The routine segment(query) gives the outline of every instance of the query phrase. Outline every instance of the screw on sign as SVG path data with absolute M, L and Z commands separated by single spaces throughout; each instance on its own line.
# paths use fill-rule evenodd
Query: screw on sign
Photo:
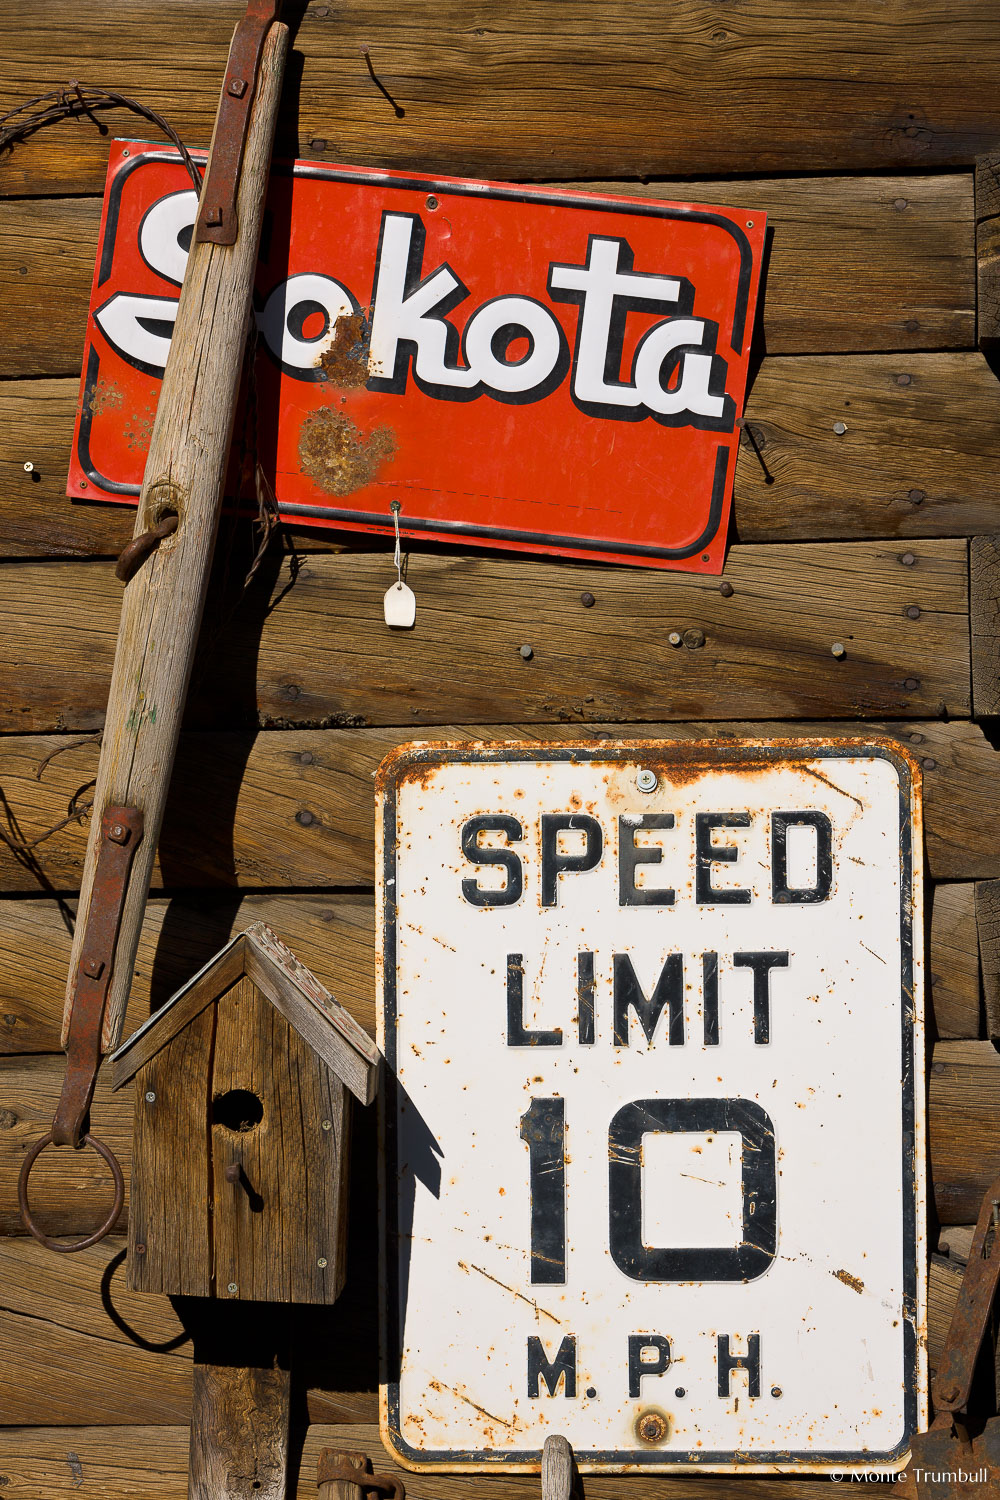
M 899 1469 L 927 1411 L 923 1297 L 924 1187 L 918 1153 L 924 1102 L 911 1081 L 922 1074 L 919 769 L 897 744 L 864 741 L 401 746 L 378 771 L 380 1038 L 386 1056 L 385 1310 L 393 1375 L 382 1388 L 382 1437 L 407 1468 L 536 1470 L 547 1436 L 558 1431 L 584 1471 L 816 1472 Z

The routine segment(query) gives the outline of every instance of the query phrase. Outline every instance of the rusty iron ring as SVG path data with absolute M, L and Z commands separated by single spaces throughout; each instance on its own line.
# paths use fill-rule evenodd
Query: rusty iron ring
M 109 1215 L 102 1225 L 90 1235 L 74 1243 L 66 1244 L 52 1238 L 39 1229 L 32 1217 L 27 1196 L 28 1179 L 34 1163 L 45 1147 L 53 1142 L 54 1137 L 51 1130 L 31 1148 L 23 1161 L 18 1180 L 18 1200 L 22 1221 L 31 1235 L 48 1249 L 60 1253 L 72 1253 L 88 1248 L 103 1239 L 113 1228 L 124 1206 L 124 1180 L 120 1164 L 109 1147 L 89 1132 L 83 1136 L 82 1143 L 91 1146 L 108 1165 L 113 1179 L 115 1191 L 113 1206 Z

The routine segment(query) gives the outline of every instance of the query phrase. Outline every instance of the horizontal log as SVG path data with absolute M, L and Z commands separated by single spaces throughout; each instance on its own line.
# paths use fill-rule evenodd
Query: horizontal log
M 977 1217 L 983 1194 L 1000 1171 L 1000 1057 L 988 1042 L 939 1042 L 934 1049 L 930 1083 L 930 1169 L 939 1222 L 964 1224 Z M 16 1181 L 25 1150 L 50 1126 L 63 1074 L 63 1057 L 53 1054 L 28 1058 L 0 1057 L 0 1235 L 24 1233 L 17 1208 Z M 78 1153 L 50 1148 L 40 1159 L 31 1179 L 31 1199 L 37 1220 L 52 1234 L 74 1235 L 93 1228 L 106 1213 L 110 1190 L 105 1167 L 93 1152 Z M 105 1080 L 98 1085 L 92 1116 L 94 1133 L 107 1141 L 120 1158 L 127 1185 L 131 1168 L 132 1084 L 112 1095 Z M 374 1162 L 374 1111 L 355 1110 L 356 1156 Z M 374 1171 L 354 1169 L 354 1182 L 374 1181 Z
M 972 178 L 952 177 L 787 179 L 746 182 L 658 183 L 649 187 L 610 183 L 584 184 L 612 194 L 725 203 L 768 214 L 771 231 L 766 290 L 759 329 L 759 347 L 775 354 L 974 347 L 975 341 L 975 271 Z M 0 348 L 0 376 L 73 375 L 80 370 L 100 223 L 101 200 L 94 198 L 0 201 L 0 269 L 4 270 L 8 298 L 5 337 Z
M 0 1364 L 0 1405 L 9 1426 L 144 1424 L 157 1427 L 184 1423 L 190 1416 L 193 1310 L 179 1303 L 180 1317 L 166 1297 L 129 1292 L 125 1284 L 124 1240 L 116 1237 L 71 1257 L 56 1257 L 28 1237 L 0 1240 L 0 1272 L 4 1286 L 0 1323 L 6 1359 Z M 310 1386 L 309 1409 L 312 1422 L 378 1422 L 377 1390 L 339 1393 L 335 1385 L 347 1362 L 337 1355 L 337 1341 L 345 1336 L 346 1293 L 337 1309 L 308 1309 L 294 1355 L 297 1377 Z M 961 1276 L 961 1268 L 936 1255 L 930 1261 L 928 1295 L 928 1345 L 932 1365 L 942 1349 Z M 374 1369 L 377 1340 L 377 1311 L 374 1285 L 362 1303 L 351 1308 L 353 1355 L 357 1370 Z
M 498 14 L 459 0 L 411 9 L 405 16 L 383 0 L 362 5 L 300 7 L 293 45 L 302 58 L 301 87 L 286 87 L 283 117 L 285 142 L 321 140 L 340 160 L 511 177 L 622 176 L 839 169 L 925 169 L 930 164 L 971 165 L 976 153 L 996 148 L 1000 63 L 993 10 L 987 0 L 912 0 L 904 7 L 837 6 L 822 13 L 774 0 L 717 13 L 696 5 L 597 6 L 573 0 L 543 6 L 519 0 Z M 191 145 L 207 143 L 239 0 L 124 0 L 95 14 L 64 0 L 26 8 L 9 32 L 1 110 L 76 76 L 113 87 L 164 113 Z M 92 124 L 45 131 L 17 153 L 7 169 L 10 192 L 74 191 L 100 180 L 103 142 Z M 149 128 L 121 110 L 112 120 L 118 134 Z
M 186 893 L 148 903 L 123 1036 L 127 1036 L 236 933 L 253 921 L 266 921 L 371 1035 L 375 1030 L 373 897 L 300 892 L 294 895 L 250 894 L 206 900 L 204 894 Z M 70 941 L 68 927 L 57 901 L 44 899 L 0 902 L 0 1056 L 58 1051 Z M 938 1037 L 976 1039 L 980 1034 L 979 971 L 973 883 L 938 885 L 934 891 L 927 960 L 929 1023 Z
M 735 537 L 744 542 L 976 535 L 996 526 L 1000 441 L 995 416 L 998 382 L 978 352 L 893 355 L 809 356 L 765 359 L 753 382 L 746 407 L 750 433 L 744 435 L 738 459 L 734 497 Z M 131 536 L 135 516 L 132 507 L 72 502 L 64 494 L 79 383 L 74 378 L 0 382 L 0 558 L 117 554 Z M 337 533 L 292 527 L 299 551 L 329 550 Z M 832 426 L 839 417 L 847 420 L 847 433 L 838 436 Z M 35 465 L 31 476 L 24 473 L 25 460 Z
M 212 957 L 236 933 L 255 921 L 265 921 L 364 1027 L 374 1035 L 374 907 L 371 895 L 231 895 L 207 899 L 203 894 L 189 893 L 149 902 L 123 1032 L 125 1038 Z M 70 948 L 69 905 L 45 899 L 0 902 L 0 1055 L 58 1051 Z
M 934 1050 L 930 1079 L 930 1123 L 929 1136 L 930 1168 L 938 1217 L 942 1224 L 965 1224 L 978 1219 L 984 1194 L 1000 1174 L 1000 1055 L 989 1042 L 959 1041 L 939 1044 Z
M 177 890 L 192 886 L 238 886 L 244 889 L 373 886 L 373 774 L 391 748 L 420 736 L 411 729 L 383 730 L 296 730 L 255 734 L 183 734 L 154 877 L 154 887 Z M 925 838 L 930 876 L 941 881 L 1000 877 L 1000 852 L 992 832 L 1000 789 L 1000 761 L 980 728 L 970 722 L 853 725 L 827 721 L 662 724 L 640 721 L 627 725 L 627 737 L 668 741 L 721 738 L 857 736 L 859 732 L 895 736 L 921 756 L 925 804 Z M 86 805 L 98 755 L 96 738 L 9 735 L 0 738 L 0 892 L 75 892 L 79 886 L 87 829 L 68 813 Z M 456 741 L 484 739 L 565 742 L 621 736 L 622 725 L 555 724 L 549 725 L 440 726 L 432 738 Z M 16 854 L 8 841 L 17 837 L 36 847 Z
M 381 600 L 391 573 L 384 553 L 312 555 L 301 564 L 274 554 L 243 597 L 215 590 L 206 617 L 186 722 L 195 727 L 409 724 L 424 726 L 460 717 L 483 724 L 516 717 L 524 721 L 812 717 L 840 718 L 962 716 L 969 714 L 968 552 L 964 540 L 926 539 L 916 543 L 835 543 L 733 547 L 726 564 L 727 594 L 713 577 L 504 558 L 410 554 L 407 578 L 418 599 L 415 630 L 390 632 L 384 624 Z M 121 588 L 109 562 L 17 563 L 0 577 L 0 728 L 9 732 L 94 729 L 102 723 L 121 610 Z M 582 607 L 583 590 L 596 597 L 596 607 Z
M 56 1256 L 28 1236 L 0 1239 L 0 1274 L 3 1286 L 0 1332 L 6 1357 L 0 1367 L 0 1407 L 8 1425 L 142 1424 L 167 1425 L 190 1420 L 192 1349 L 212 1312 L 179 1299 L 130 1291 L 126 1285 L 125 1240 L 117 1235 L 74 1255 Z M 336 1308 L 288 1308 L 282 1318 L 295 1325 L 297 1374 L 309 1393 L 310 1420 L 332 1422 L 378 1421 L 376 1287 L 366 1283 L 361 1298 L 344 1296 Z M 346 1377 L 371 1382 L 370 1389 L 338 1391 L 337 1384 Z M 364 1243 L 359 1236 L 358 1260 L 364 1256 Z
M 5 1500 L 63 1500 L 67 1493 L 94 1500 L 187 1500 L 188 1427 L 136 1426 L 88 1427 L 11 1427 L 0 1431 L 0 1479 L 6 1480 Z M 404 1484 L 409 1500 L 482 1500 L 485 1477 L 473 1475 L 417 1474 L 399 1469 L 382 1445 L 377 1423 L 317 1425 L 292 1436 L 298 1460 L 289 1481 L 288 1500 L 315 1500 L 317 1463 L 322 1448 L 331 1447 L 368 1453 L 377 1472 L 395 1474 Z M 748 1477 L 725 1474 L 708 1476 L 586 1476 L 586 1500 L 746 1500 Z M 752 1500 L 829 1500 L 829 1481 L 824 1477 L 753 1478 Z M 516 1476 L 501 1473 L 487 1479 L 488 1493 L 500 1500 L 539 1500 L 538 1475 Z

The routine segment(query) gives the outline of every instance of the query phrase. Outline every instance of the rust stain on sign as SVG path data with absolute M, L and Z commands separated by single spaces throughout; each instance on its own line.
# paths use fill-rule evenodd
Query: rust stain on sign
M 329 342 L 317 362 L 317 366 L 332 383 L 344 389 L 364 388 L 369 377 L 369 329 L 364 313 L 342 315 L 333 325 Z
M 844 1269 L 840 1269 L 832 1273 L 832 1274 L 845 1285 L 849 1287 L 860 1295 L 864 1290 L 864 1283 L 861 1279 Z
M 389 427 L 380 427 L 365 435 L 345 413 L 329 408 L 323 408 L 307 416 L 302 425 L 298 448 L 302 470 L 323 492 L 341 496 L 350 494 L 371 483 L 383 463 L 389 460 L 395 452 L 395 440 Z

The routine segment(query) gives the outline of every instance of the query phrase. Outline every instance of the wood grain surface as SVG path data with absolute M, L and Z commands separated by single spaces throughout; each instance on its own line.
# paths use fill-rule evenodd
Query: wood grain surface
M 217 1500 L 224 1495 L 246 1500 L 286 1500 L 292 1377 L 286 1368 L 196 1362 L 194 1367 L 189 1474 L 189 1500 Z
M 972 535 L 991 531 L 998 525 L 1000 437 L 996 416 L 997 383 L 983 356 L 976 352 L 765 358 L 751 385 L 746 411 L 752 432 L 742 437 L 735 482 L 733 539 L 749 542 Z M 79 382 L 70 378 L 0 381 L 0 558 L 116 555 L 133 533 L 133 507 L 73 502 L 64 495 Z M 286 525 L 301 553 L 340 546 L 333 531 Z M 837 419 L 847 419 L 847 433 L 838 436 L 832 426 Z M 372 541 L 353 538 L 353 545 L 370 549 Z M 26 476 L 23 462 L 32 461 L 35 473 Z
M 434 725 L 461 717 L 484 725 L 505 721 L 782 718 L 962 717 L 970 712 L 966 541 L 927 538 L 917 542 L 747 545 L 730 550 L 724 595 L 716 577 L 521 559 L 411 554 L 406 577 L 418 600 L 415 629 L 391 632 L 383 621 L 382 598 L 391 574 L 385 553 L 318 555 L 273 564 L 244 595 L 224 601 L 206 618 L 185 721 L 189 726 Z M 107 562 L 24 563 L 5 569 L 0 580 L 0 728 L 10 731 L 93 730 L 102 725 L 121 605 L 121 587 Z M 589 590 L 597 606 L 580 603 Z
M 1000 853 L 992 831 L 1000 785 L 1000 762 L 980 727 L 968 721 L 852 724 L 843 721 L 783 720 L 775 722 L 603 723 L 444 725 L 422 735 L 413 729 L 313 730 L 183 735 L 154 875 L 155 888 L 182 891 L 186 886 L 255 889 L 374 886 L 372 778 L 383 757 L 397 745 L 418 738 L 440 741 L 511 740 L 537 744 L 599 739 L 672 740 L 894 736 L 918 754 L 923 772 L 926 849 L 930 875 L 943 881 L 1000 877 Z M 78 888 L 86 833 L 74 817 L 46 838 L 47 831 L 86 804 L 97 758 L 95 738 L 12 735 L 0 739 L 0 828 L 8 841 L 19 837 L 36 847 L 18 853 L 0 840 L 0 892 L 72 893 Z M 64 753 L 44 764 L 54 749 Z
M 769 255 L 756 348 L 774 355 L 975 347 L 975 258 L 970 174 L 907 178 L 770 179 L 745 182 L 663 182 L 650 186 L 607 183 L 568 184 L 625 196 L 728 204 L 769 214 Z M 0 348 L 0 377 L 79 375 L 101 217 L 100 198 L 0 200 L 0 271 L 7 300 L 5 335 Z M 336 262 L 315 267 L 336 275 Z
M 949 1041 L 936 1044 L 930 1076 L 930 1172 L 939 1222 L 965 1224 L 977 1216 L 984 1191 L 1000 1172 L 1000 1056 L 987 1041 Z M 16 1202 L 16 1180 L 24 1150 L 47 1128 L 58 1096 L 63 1064 L 58 1054 L 27 1059 L 0 1058 L 0 1234 L 23 1233 Z M 32 1177 L 32 1199 L 38 1219 L 51 1234 L 76 1234 L 99 1223 L 111 1192 L 104 1166 L 92 1152 L 70 1158 L 68 1150 L 46 1151 Z M 120 1155 L 127 1185 L 131 1176 L 132 1085 L 110 1096 L 106 1083 L 99 1083 L 93 1113 L 93 1129 Z M 363 1140 L 370 1141 L 374 1130 L 374 1113 L 357 1110 L 354 1123 Z
M 72 1257 L 55 1257 L 27 1236 L 0 1239 L 0 1268 L 4 1289 L 0 1328 L 6 1357 L 0 1364 L 0 1405 L 9 1426 L 148 1424 L 155 1427 L 187 1423 L 191 1411 L 192 1333 L 166 1297 L 129 1291 L 125 1282 L 124 1241 L 117 1236 Z M 309 1310 L 305 1345 L 297 1350 L 296 1371 L 308 1385 L 311 1420 L 330 1423 L 377 1422 L 378 1390 L 337 1390 L 337 1380 L 350 1373 L 350 1360 L 338 1359 L 326 1343 L 346 1334 L 346 1309 Z M 929 1350 L 932 1366 L 943 1345 L 963 1266 L 938 1255 L 930 1260 L 928 1295 Z M 361 1330 L 375 1315 L 373 1287 L 368 1301 L 349 1315 L 351 1327 Z M 38 1371 L 46 1365 L 58 1378 L 39 1380 Z M 374 1373 L 374 1362 L 366 1359 L 363 1368 Z M 0 1454 L 6 1435 L 0 1426 Z
M 187 1427 L 13 1427 L 0 1432 L 0 1473 L 10 1484 L 4 1500 L 60 1500 L 68 1493 L 86 1500 L 186 1500 L 188 1437 Z M 409 1500 L 474 1500 L 484 1494 L 484 1478 L 474 1475 L 414 1474 L 399 1468 L 382 1445 L 376 1423 L 346 1423 L 338 1426 L 318 1425 L 292 1433 L 295 1483 L 288 1491 L 293 1500 L 315 1500 L 317 1460 L 323 1447 L 338 1446 L 368 1454 L 379 1472 L 393 1474 L 404 1482 Z M 830 1500 L 830 1481 L 825 1477 L 718 1475 L 710 1476 L 585 1476 L 587 1500 L 708 1500 L 747 1500 L 748 1484 L 754 1500 Z M 497 1500 L 539 1500 L 539 1477 L 496 1475 L 485 1481 Z
M 230 936 L 258 919 L 269 924 L 372 1036 L 375 1029 L 374 905 L 371 895 L 299 891 L 293 895 L 263 893 L 201 894 L 190 892 L 168 899 L 154 897 L 147 909 L 123 1036 L 127 1036 L 228 941 Z M 0 901 L 0 1055 L 49 1052 L 57 1049 L 70 938 L 58 901 L 44 898 Z M 974 1039 L 980 1036 L 980 969 L 975 906 L 977 888 L 970 882 L 937 885 L 933 892 L 927 965 L 930 1023 L 938 1037 Z M 991 944 L 988 957 L 995 964 L 995 945 Z
M 933 1053 L 929 1094 L 929 1166 L 938 1218 L 942 1224 L 967 1223 L 978 1218 L 985 1191 L 1000 1173 L 1000 1055 L 988 1041 L 939 1043 Z
M 977 152 L 997 148 L 1000 45 L 989 0 L 912 0 L 904 7 L 863 7 L 841 0 L 822 11 L 765 0 L 751 8 L 707 8 L 690 0 L 671 5 L 597 6 L 584 0 L 517 0 L 497 13 L 462 0 L 414 5 L 403 17 L 384 0 L 347 8 L 298 2 L 286 8 L 303 61 L 300 85 L 289 90 L 284 103 L 285 135 L 294 151 L 321 139 L 331 159 L 504 177 L 619 176 L 874 168 L 970 164 Z M 0 110 L 75 76 L 118 89 L 165 113 L 191 146 L 207 144 L 231 30 L 242 9 L 235 0 L 121 0 L 93 13 L 65 0 L 14 10 L 7 0 L 11 18 Z M 65 125 L 20 150 L 7 168 L 10 192 L 78 192 L 102 181 L 102 141 L 94 126 Z M 143 124 L 121 111 L 113 121 L 116 132 L 136 135 Z M 360 52 L 369 48 L 374 79 Z

